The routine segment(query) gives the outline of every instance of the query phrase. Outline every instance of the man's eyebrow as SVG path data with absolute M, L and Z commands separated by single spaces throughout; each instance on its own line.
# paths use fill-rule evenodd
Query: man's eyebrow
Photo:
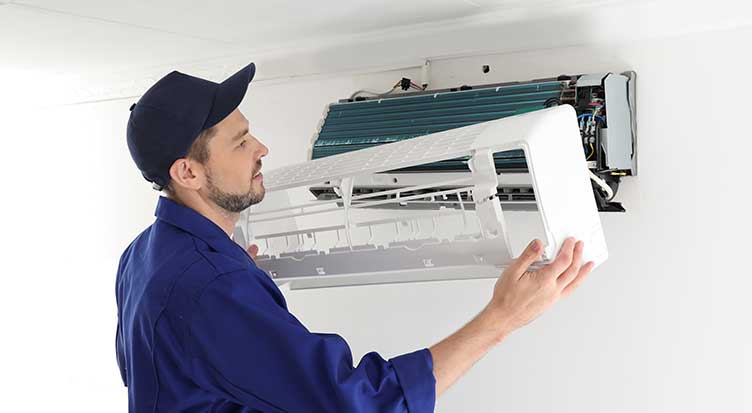
M 234 142 L 241 139 L 243 137 L 249 132 L 249 129 L 246 127 L 234 137 L 232 138 L 232 142 Z

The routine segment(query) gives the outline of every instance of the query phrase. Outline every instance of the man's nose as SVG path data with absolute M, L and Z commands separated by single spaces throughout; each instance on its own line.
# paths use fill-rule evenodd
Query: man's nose
M 267 155 L 268 155 L 269 150 L 267 146 L 266 146 L 259 140 L 260 147 L 257 155 L 259 159 Z

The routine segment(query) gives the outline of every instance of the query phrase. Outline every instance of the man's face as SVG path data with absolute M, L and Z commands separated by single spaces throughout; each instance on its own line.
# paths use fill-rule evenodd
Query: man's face
M 214 133 L 208 144 L 209 159 L 206 165 L 206 188 L 209 199 L 222 208 L 231 212 L 240 212 L 263 199 L 265 192 L 261 170 L 261 158 L 268 154 L 268 148 L 250 134 L 248 121 L 239 110 L 235 109 L 231 114 L 215 126 Z

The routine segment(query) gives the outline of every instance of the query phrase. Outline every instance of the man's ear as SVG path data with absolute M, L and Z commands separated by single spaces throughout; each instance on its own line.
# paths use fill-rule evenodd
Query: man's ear
M 186 158 L 179 158 L 171 166 L 169 171 L 172 183 L 175 187 L 179 187 L 191 190 L 199 190 L 203 184 L 204 170 L 203 165 L 196 161 Z

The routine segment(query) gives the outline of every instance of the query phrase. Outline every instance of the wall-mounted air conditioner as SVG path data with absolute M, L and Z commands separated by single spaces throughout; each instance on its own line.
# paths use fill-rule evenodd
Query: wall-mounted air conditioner
M 308 159 L 320 159 L 333 155 L 409 139 L 451 129 L 504 118 L 559 105 L 570 105 L 576 110 L 582 150 L 593 181 L 593 193 L 600 211 L 625 211 L 621 204 L 614 200 L 621 178 L 637 174 L 635 103 L 635 72 L 565 76 L 538 80 L 405 93 L 395 96 L 389 94 L 373 97 L 353 97 L 328 105 L 313 141 Z M 352 185 L 354 195 L 423 185 L 440 174 L 449 180 L 469 171 L 468 156 L 357 178 Z M 493 153 L 494 165 L 498 175 L 498 201 L 511 210 L 527 210 L 535 207 L 535 197 L 526 159 L 521 149 Z M 310 188 L 313 194 L 323 200 L 336 198 L 335 186 L 325 184 Z M 411 204 L 409 208 L 431 208 L 431 203 Z M 403 89 L 410 88 L 409 79 L 403 79 Z M 406 209 L 407 205 L 396 204 L 392 207 Z

